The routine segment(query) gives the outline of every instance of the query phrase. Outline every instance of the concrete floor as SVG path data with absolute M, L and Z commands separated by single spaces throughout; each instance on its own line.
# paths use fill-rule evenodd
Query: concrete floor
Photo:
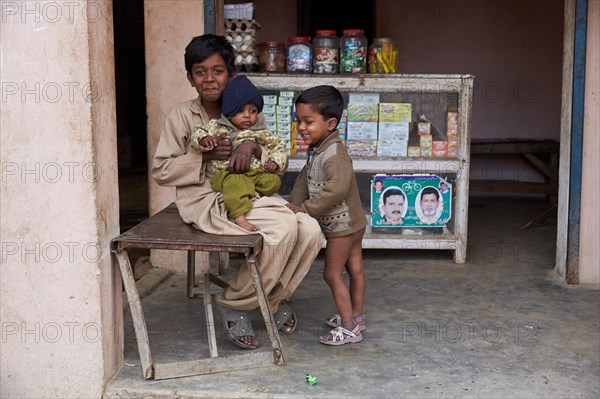
M 554 273 L 556 220 L 553 216 L 524 231 L 520 227 L 549 206 L 545 200 L 473 197 L 470 199 L 468 257 L 466 265 L 454 265 L 450 251 L 364 250 L 367 280 L 366 313 L 369 324 L 362 343 L 330 348 L 318 343 L 318 336 L 329 330 L 322 320 L 335 310 L 329 289 L 322 279 L 323 262 L 320 256 L 295 295 L 292 305 L 301 322 L 295 334 L 282 337 L 287 365 L 158 381 L 143 380 L 130 315 L 126 313 L 125 364 L 107 386 L 104 398 L 600 398 L 600 293 L 597 287 L 567 286 Z M 208 354 L 202 300 L 185 297 L 185 275 L 172 275 L 142 300 L 155 362 L 201 359 Z M 222 329 L 217 328 L 219 348 L 225 354 L 246 353 L 223 338 Z M 268 339 L 257 315 L 254 325 L 266 351 Z M 305 378 L 307 372 L 319 378 L 318 383 L 310 387 Z

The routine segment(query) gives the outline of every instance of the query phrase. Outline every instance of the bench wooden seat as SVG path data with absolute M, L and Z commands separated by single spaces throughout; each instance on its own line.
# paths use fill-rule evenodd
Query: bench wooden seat
M 472 193 L 476 191 L 499 192 L 508 192 L 542 194 L 546 194 L 554 204 L 558 190 L 558 174 L 559 142 L 554 140 L 481 139 L 472 139 L 470 148 L 471 156 L 492 154 L 505 155 L 517 155 L 523 159 L 537 172 L 544 176 L 545 182 L 541 183 L 520 181 L 490 180 L 471 180 L 469 189 Z
M 213 235 L 202 232 L 183 222 L 174 203 L 112 240 L 111 251 L 115 254 L 122 276 L 124 286 L 130 306 L 139 351 L 143 378 L 148 379 L 160 379 L 235 370 L 272 365 L 285 365 L 280 338 L 273 319 L 256 265 L 255 258 L 262 250 L 263 238 L 258 234 L 236 236 L 228 235 Z M 210 358 L 186 362 L 166 363 L 153 363 L 150 348 L 146 325 L 138 292 L 127 252 L 127 248 L 137 248 L 188 251 L 188 296 L 195 296 L 195 250 L 216 253 L 236 253 L 243 254 L 252 277 L 261 311 L 271 343 L 272 351 L 241 351 L 239 356 L 218 357 L 215 328 L 210 290 L 211 282 L 223 287 L 228 285 L 208 270 L 204 270 L 204 284 L 203 295 L 209 343 Z

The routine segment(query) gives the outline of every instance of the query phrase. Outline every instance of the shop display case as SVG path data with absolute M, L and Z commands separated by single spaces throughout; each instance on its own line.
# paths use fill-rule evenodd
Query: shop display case
M 346 104 L 378 102 L 375 112 L 370 113 L 371 105 L 353 105 L 348 108 L 348 120 L 345 124 L 347 144 L 358 179 L 366 215 L 370 222 L 363 241 L 363 248 L 453 250 L 455 263 L 462 263 L 466 261 L 471 115 L 474 76 L 470 75 L 371 74 L 365 75 L 314 75 L 245 73 L 264 95 L 296 96 L 303 90 L 318 85 L 331 85 L 339 89 L 345 98 Z M 400 224 L 384 221 L 381 192 L 375 189 L 373 182 L 382 179 L 389 190 L 393 185 L 404 192 L 406 203 Z M 292 126 L 289 133 L 291 153 L 288 172 L 299 172 L 306 162 L 301 143 L 296 143 Z M 423 200 L 427 197 L 426 193 L 435 191 L 439 207 L 431 222 L 425 221 L 426 209 Z M 351 121 L 357 115 L 367 116 L 365 120 Z M 290 129 L 286 122 L 281 129 Z M 389 121 L 395 126 L 391 131 Z M 287 134 L 285 130 L 278 133 Z

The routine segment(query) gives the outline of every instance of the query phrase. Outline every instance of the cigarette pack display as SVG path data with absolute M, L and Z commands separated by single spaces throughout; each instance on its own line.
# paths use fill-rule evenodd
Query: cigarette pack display
M 291 106 L 293 105 L 293 99 L 292 97 L 288 97 L 280 96 L 278 100 L 278 104 L 280 105 Z
M 288 124 L 292 122 L 291 115 L 292 114 L 287 113 L 285 114 L 276 114 L 277 122 L 277 123 L 281 124 L 284 123 L 288 123 Z
M 448 141 L 433 141 L 432 144 L 432 149 L 435 150 L 446 150 L 447 152 L 448 145 Z
M 347 130 L 348 139 L 357 140 L 377 140 L 378 136 L 377 134 L 378 130 L 378 122 L 354 122 L 348 121 Z
M 348 103 L 359 104 L 379 104 L 380 100 L 380 93 L 367 93 L 349 92 L 349 99 Z
M 419 146 L 408 146 L 407 151 L 407 156 L 410 157 L 420 157 L 421 150 Z
M 379 122 L 411 122 L 412 108 L 412 103 L 379 103 Z
M 423 136 L 419 136 L 420 142 L 420 148 L 422 149 L 426 148 L 431 149 L 433 141 L 432 140 L 432 136 L 430 135 L 421 135 Z
M 388 156 L 389 157 L 402 157 L 407 155 L 408 141 L 406 140 L 393 140 L 379 139 L 377 143 L 377 156 L 380 157 Z
M 262 97 L 265 105 L 276 105 L 277 103 L 277 95 L 263 95 Z
M 379 109 L 377 104 L 363 104 L 349 103 L 347 109 L 347 121 L 374 122 L 378 121 Z
M 431 123 L 425 122 L 419 122 L 418 125 L 418 134 L 421 135 L 430 135 L 431 133 Z
M 403 122 L 379 122 L 378 129 L 378 136 L 379 140 L 386 140 L 390 141 L 394 140 L 403 141 L 407 141 L 409 136 L 409 123 Z
M 456 112 L 448 112 L 447 115 L 447 120 L 448 124 L 453 123 L 453 124 L 457 124 L 458 122 L 458 113 Z
M 377 156 L 377 140 L 358 140 L 346 139 L 346 146 L 348 153 L 352 156 L 362 157 L 363 156 Z
M 275 113 L 267 112 L 263 112 L 263 113 L 265 120 L 266 123 L 273 123 L 277 122 L 277 118 Z
M 277 105 L 276 108 L 276 113 L 279 114 L 291 114 L 292 108 L 290 105 Z

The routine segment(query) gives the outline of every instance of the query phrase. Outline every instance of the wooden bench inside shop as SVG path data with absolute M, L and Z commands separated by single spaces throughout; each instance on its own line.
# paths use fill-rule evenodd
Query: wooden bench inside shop
M 139 351 L 143 378 L 148 379 L 160 379 L 171 378 L 285 364 L 280 338 L 270 311 L 255 260 L 261 251 L 264 239 L 258 234 L 236 236 L 207 234 L 196 229 L 182 220 L 175 204 L 173 203 L 164 209 L 112 240 L 111 249 L 115 256 L 121 272 L 123 283 L 129 303 Z M 187 251 L 187 295 L 191 297 L 195 296 L 195 251 L 225 254 L 235 253 L 243 255 L 253 280 L 262 316 L 265 322 L 271 345 L 271 351 L 240 351 L 239 354 L 219 357 L 218 352 L 210 288 L 212 283 L 224 288 L 228 284 L 212 273 L 210 268 L 203 270 L 204 278 L 203 296 L 210 357 L 198 360 L 168 363 L 155 363 L 152 359 L 147 329 L 141 303 L 127 251 L 131 248 Z
M 506 192 L 544 194 L 555 204 L 558 191 L 558 169 L 559 147 L 558 141 L 552 140 L 478 140 L 472 139 L 470 149 L 471 155 L 492 154 L 508 154 L 517 155 L 523 159 L 537 172 L 544 176 L 545 182 L 541 183 L 531 182 L 496 180 L 470 180 L 470 191 Z

